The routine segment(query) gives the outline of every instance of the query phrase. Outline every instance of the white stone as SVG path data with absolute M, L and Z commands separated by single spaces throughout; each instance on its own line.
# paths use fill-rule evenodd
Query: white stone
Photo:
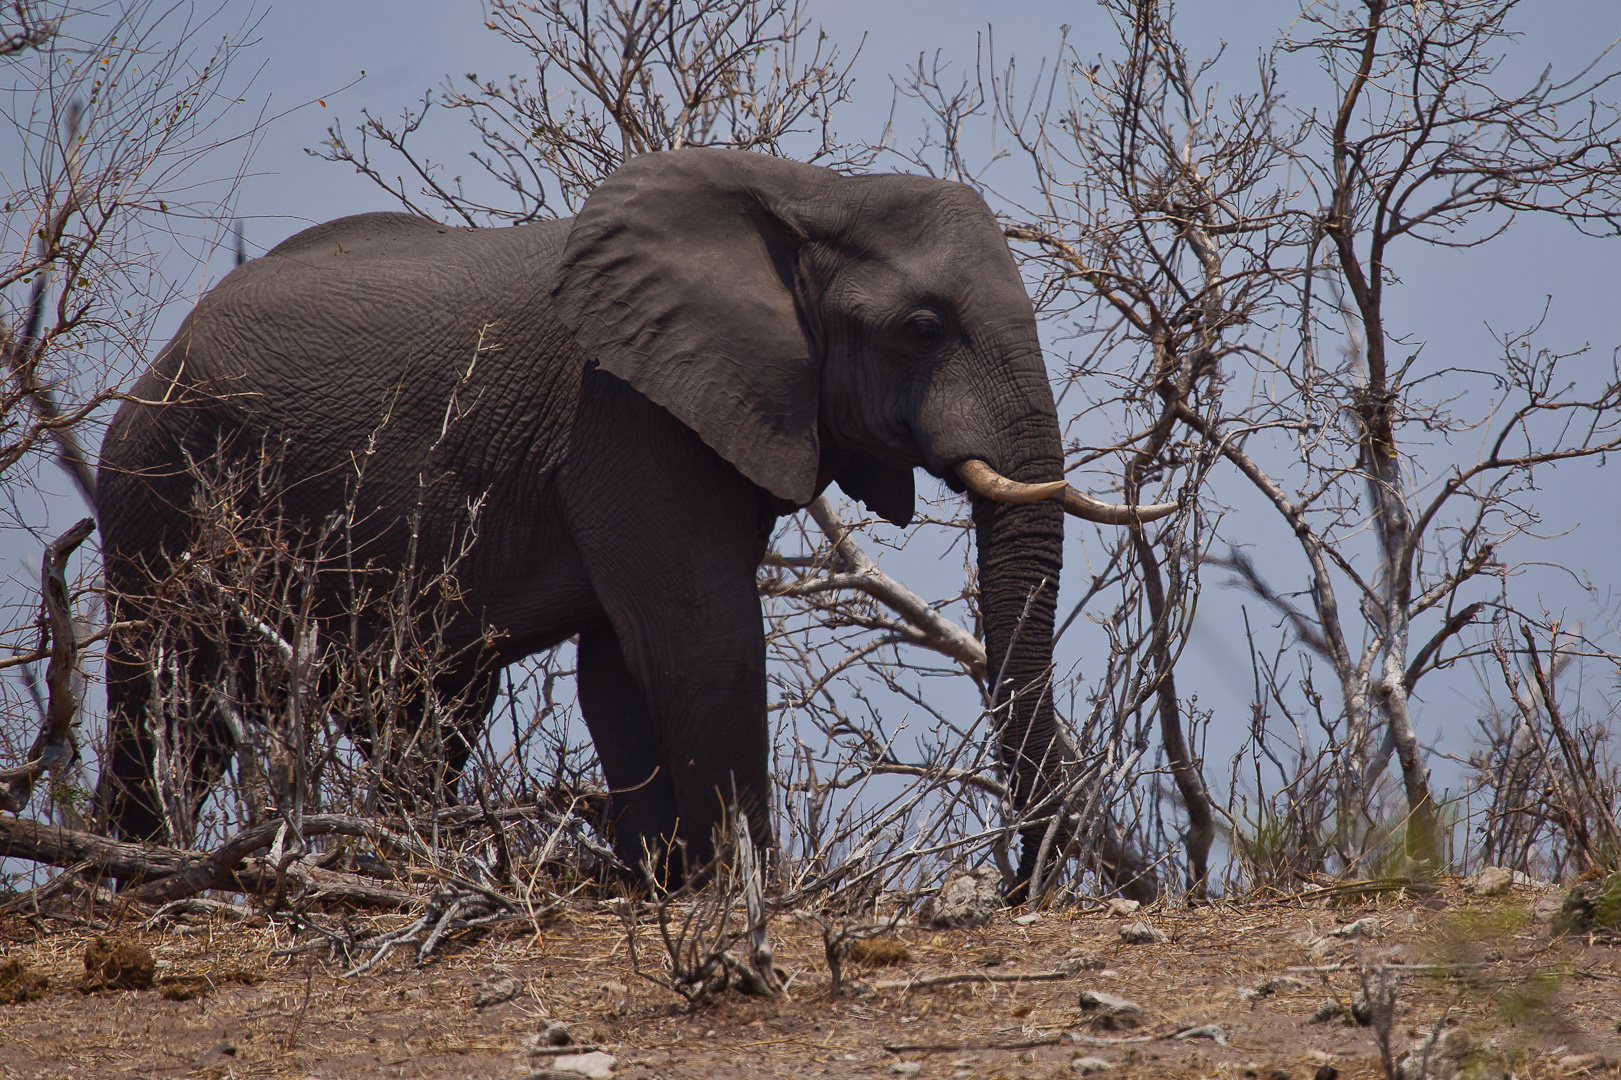
M 617 1066 L 617 1060 L 612 1055 L 599 1051 L 594 1051 L 589 1053 L 572 1055 L 560 1055 L 548 1064 L 552 1071 L 576 1073 L 590 1080 L 611 1080 L 613 1071 Z
M 1339 938 L 1376 938 L 1381 936 L 1381 928 L 1378 918 L 1370 916 L 1358 920 L 1330 931 L 1328 936 Z
M 1469 879 L 1471 889 L 1477 897 L 1494 897 L 1506 895 L 1514 883 L 1514 873 L 1503 867 L 1487 867 L 1482 869 Z
M 916 1075 L 922 1070 L 922 1063 L 913 1061 L 914 1062 L 897 1062 L 891 1066 L 891 1072 L 900 1075 L 911 1076 Z
M 950 874 L 940 890 L 933 899 L 929 923 L 936 928 L 969 928 L 985 925 L 1002 907 L 1000 888 L 1000 875 L 994 867 L 983 866 L 970 870 L 960 870 Z
M 1070 1069 L 1083 1075 L 1107 1071 L 1112 1067 L 1109 1062 L 1101 1058 L 1090 1056 L 1085 1056 L 1072 1059 L 1069 1064 Z
M 1123 941 L 1129 944 L 1145 944 L 1169 941 L 1169 935 L 1152 927 L 1149 923 L 1142 921 L 1122 925 L 1119 929 L 1119 934 Z
M 1041 920 L 1041 916 L 1035 913 L 1031 913 L 1016 917 L 1012 920 L 1013 924 L 1020 926 L 1028 926 L 1033 925 Z

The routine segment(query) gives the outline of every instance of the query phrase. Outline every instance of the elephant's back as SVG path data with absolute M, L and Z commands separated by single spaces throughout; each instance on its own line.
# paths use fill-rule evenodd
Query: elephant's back
M 569 223 L 549 222 L 504 229 L 458 229 L 402 214 L 368 214 L 314 226 L 234 271 L 204 297 L 134 389 L 107 432 L 102 455 L 104 536 L 117 548 L 156 543 L 148 514 L 175 524 L 189 504 L 188 463 L 264 453 L 285 483 L 287 509 L 313 522 L 356 501 L 354 508 L 381 535 L 434 489 L 519 502 L 547 483 L 567 444 L 585 358 L 550 310 L 549 284 Z M 467 499 L 447 495 L 427 515 L 465 515 Z

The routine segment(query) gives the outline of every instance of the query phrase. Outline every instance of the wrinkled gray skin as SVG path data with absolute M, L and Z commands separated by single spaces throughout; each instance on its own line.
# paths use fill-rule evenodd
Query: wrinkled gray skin
M 485 719 L 496 666 L 579 635 L 579 699 L 613 795 L 614 844 L 628 858 L 674 834 L 700 859 L 734 790 L 757 838 L 770 836 L 765 651 L 755 576 L 777 516 L 803 506 L 832 482 L 892 522 L 911 520 L 915 467 L 960 488 L 952 466 L 979 457 L 1010 479 L 1031 483 L 1062 478 L 1060 436 L 1030 301 L 994 217 L 974 191 L 953 183 L 899 175 L 847 177 L 817 167 L 731 151 L 693 149 L 638 157 L 605 181 L 576 219 L 485 231 L 458 229 L 399 214 L 366 214 L 310 228 L 236 270 L 205 297 L 136 388 L 117 415 L 104 443 L 99 484 L 107 579 L 121 611 L 132 615 L 158 569 L 186 546 L 191 489 L 185 462 L 278 448 L 286 489 L 280 513 L 307 528 L 356 499 L 361 555 L 403 569 L 409 513 L 424 499 L 418 567 L 437 568 L 473 497 L 483 497 L 476 544 L 456 572 L 467 610 L 446 632 L 452 644 L 474 640 L 485 623 L 501 631 L 497 655 L 443 680 L 443 694 L 472 690 L 460 729 L 472 734 Z M 1063 534 L 1058 503 L 1006 506 L 973 496 L 984 634 L 1002 698 L 1038 684 L 1048 667 Z M 119 833 L 134 839 L 158 835 L 141 720 L 150 692 L 134 638 L 113 640 L 109 686 L 115 749 L 106 794 Z M 998 739 L 1021 806 L 1032 795 L 1055 728 L 1049 699 L 1020 692 Z M 218 776 L 218 755 L 199 766 L 198 787 Z M 466 744 L 452 739 L 452 771 L 465 765 Z

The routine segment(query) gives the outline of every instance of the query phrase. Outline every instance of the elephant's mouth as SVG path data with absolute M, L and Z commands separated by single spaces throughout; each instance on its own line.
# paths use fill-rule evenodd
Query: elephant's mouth
M 1036 503 L 1060 496 L 1065 511 L 1074 516 L 1101 524 L 1126 525 L 1136 521 L 1147 522 L 1170 515 L 1181 507 L 1177 502 L 1131 506 L 1107 502 L 1082 493 L 1063 480 L 1033 484 L 1020 483 L 1004 477 L 982 460 L 969 458 L 954 465 L 955 474 L 967 488 L 980 496 L 1002 503 L 1016 505 Z

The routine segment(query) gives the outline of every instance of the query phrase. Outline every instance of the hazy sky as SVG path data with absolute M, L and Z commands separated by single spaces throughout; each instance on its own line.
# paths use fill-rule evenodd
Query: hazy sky
M 477 0 L 276 0 L 260 4 L 256 46 L 238 60 L 242 73 L 258 68 L 247 108 L 266 102 L 272 119 L 261 133 L 235 207 L 245 226 L 250 254 L 261 251 L 308 224 L 359 211 L 396 208 L 368 179 L 305 154 L 339 118 L 352 130 L 363 108 L 391 117 L 449 76 L 470 72 L 497 77 L 526 70 L 525 57 L 487 28 Z M 1553 296 L 1546 344 L 1566 351 L 1591 342 L 1591 363 L 1609 365 L 1612 347 L 1621 343 L 1621 312 L 1613 298 L 1621 273 L 1621 244 L 1584 239 L 1569 229 L 1527 220 L 1506 238 L 1482 249 L 1460 252 L 1401 251 L 1397 268 L 1404 282 L 1392 304 L 1393 328 L 1423 341 L 1427 365 L 1492 365 L 1496 350 L 1487 329 L 1528 326 Z M 935 49 L 967 71 L 990 21 L 999 57 L 1016 56 L 1026 72 L 1055 47 L 1062 24 L 1082 51 L 1119 52 L 1113 32 L 1097 7 L 1082 3 L 974 3 L 963 0 L 811 0 L 809 14 L 849 56 L 862 41 L 854 100 L 840 115 L 839 130 L 851 137 L 876 138 L 890 110 L 892 77 Z M 1249 665 L 1241 643 L 1240 595 L 1222 587 L 1223 573 L 1208 571 L 1196 634 L 1177 674 L 1183 695 L 1197 691 L 1206 707 L 1216 707 L 1225 745 L 1248 719 Z M 1545 549 L 1607 585 L 1621 514 L 1612 471 L 1582 466 L 1547 476 L 1546 513 L 1551 531 L 1582 528 Z M 1621 7 L 1612 0 L 1549 0 L 1522 11 L 1524 38 L 1504 73 L 1529 80 L 1547 63 L 1570 75 L 1621 32 Z M 1298 10 L 1292 2 L 1184 2 L 1177 21 L 1196 53 L 1228 47 L 1218 75 L 1235 92 L 1252 86 L 1255 57 Z M 1236 508 L 1222 526 L 1226 539 L 1252 545 L 1269 560 L 1280 588 L 1299 586 L 1298 554 L 1274 515 L 1260 509 L 1231 474 L 1217 477 L 1219 493 Z M 1420 737 L 1429 741 L 1470 721 L 1474 688 L 1465 676 L 1442 686 L 1433 676 L 1419 714 Z M 476 145 L 467 126 L 451 120 L 426 128 L 420 142 L 430 157 L 471 172 L 465 153 Z M 927 595 L 949 595 L 959 587 L 954 569 L 919 555 L 885 562 Z M 1545 574 L 1533 590 L 1546 606 L 1592 622 L 1603 612 L 1562 575 Z M 1292 105 L 1324 90 L 1308 66 L 1298 69 L 1303 90 L 1284 85 Z M 54 505 L 52 526 L 79 514 L 71 501 Z M 1073 568 L 1085 564 L 1078 533 L 1065 556 Z M 233 0 L 225 6 L 231 26 L 251 9 Z M 221 259 L 195 285 L 200 288 L 229 266 Z

